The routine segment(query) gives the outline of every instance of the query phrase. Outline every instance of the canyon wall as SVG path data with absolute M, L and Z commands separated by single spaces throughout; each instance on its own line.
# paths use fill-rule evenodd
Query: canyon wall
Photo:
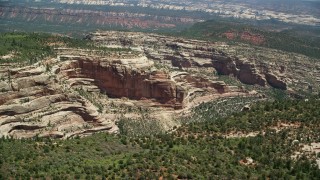
M 170 106 L 176 108 L 182 108 L 184 99 L 186 92 L 173 81 L 169 79 L 169 75 L 163 72 L 159 71 L 148 72 L 146 71 L 136 69 L 132 69 L 123 65 L 115 64 L 97 59 L 78 57 L 76 57 L 62 65 L 60 72 L 61 75 L 69 79 L 74 78 L 89 78 L 94 80 L 94 84 L 103 92 L 107 92 L 108 96 L 117 98 L 126 97 L 130 99 L 154 99 L 165 106 Z M 82 84 L 79 81 L 77 85 Z
M 143 29 L 154 28 L 175 28 L 176 24 L 185 25 L 190 25 L 200 20 L 185 17 L 163 16 L 159 15 L 155 15 L 143 13 L 137 13 L 125 11 L 120 12 L 116 11 L 110 11 L 87 9 L 72 9 L 50 8 L 38 8 L 18 6 L 5 6 L 1 7 L 0 5 L 0 17 L 4 20 L 12 20 L 24 22 L 29 22 L 43 24 L 69 25 L 83 26 L 83 30 L 88 26 L 106 28 L 114 27 L 131 28 L 139 28 Z

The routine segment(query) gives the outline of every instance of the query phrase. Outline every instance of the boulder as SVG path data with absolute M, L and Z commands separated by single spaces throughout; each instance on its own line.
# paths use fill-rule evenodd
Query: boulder
M 251 109 L 250 106 L 251 105 L 246 105 L 240 110 L 244 112 L 245 111 L 249 111 Z

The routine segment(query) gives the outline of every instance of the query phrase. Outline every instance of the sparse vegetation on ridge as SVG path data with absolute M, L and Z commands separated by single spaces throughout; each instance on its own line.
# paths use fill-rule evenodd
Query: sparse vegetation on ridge
M 227 20 L 216 18 L 216 19 L 203 22 L 197 23 L 190 28 L 177 34 L 189 38 L 194 38 L 198 39 L 216 41 L 225 41 L 231 44 L 238 42 L 240 42 L 254 45 L 258 43 L 257 45 L 289 52 L 293 52 L 305 55 L 316 58 L 320 58 L 320 48 L 319 39 L 313 36 L 303 35 L 298 32 L 302 29 L 307 32 L 308 28 L 304 27 L 299 27 L 284 31 L 276 32 L 259 29 L 259 26 L 255 26 L 248 24 L 238 22 L 234 20 Z M 231 33 L 230 37 L 227 36 L 226 33 Z M 249 37 L 243 38 L 249 33 Z M 319 33 L 318 28 L 315 32 Z M 248 33 L 244 35 L 243 33 Z
M 32 64 L 45 57 L 54 54 L 53 50 L 50 46 L 45 43 L 50 36 L 51 35 L 37 34 L 14 33 L 2 33 L 0 36 L 0 63 L 23 63 L 28 62 L 26 63 Z
M 110 48 L 99 46 L 88 40 L 61 36 L 42 33 L 32 33 L 14 32 L 12 33 L 0 33 L 0 64 L 5 63 L 19 63 L 23 65 L 28 64 L 33 64 L 47 57 L 56 55 L 54 48 L 59 47 L 79 48 L 91 50 L 99 50 L 100 54 L 104 54 L 110 52 L 128 52 L 133 50 L 129 48 Z

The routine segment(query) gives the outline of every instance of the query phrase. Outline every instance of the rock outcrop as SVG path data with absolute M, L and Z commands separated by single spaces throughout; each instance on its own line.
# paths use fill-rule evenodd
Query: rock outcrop
M 96 108 L 89 102 L 74 93 L 66 91 L 60 84 L 53 74 L 46 72 L 45 66 L 28 66 L 24 68 L 13 68 L 1 71 L 0 74 L 5 80 L 0 81 L 0 87 L 2 90 L 0 94 L 0 137 L 7 136 L 18 138 L 27 138 L 36 136 L 58 138 L 67 138 L 76 135 L 81 136 L 88 133 L 90 129 L 101 128 L 108 132 L 114 132 L 118 130 L 113 121 L 106 119 L 103 115 L 98 113 Z
M 91 10 L 73 8 L 69 9 L 51 8 L 43 8 L 39 7 L 37 8 L 31 7 L 17 6 L 16 7 L 14 3 L 13 6 L 0 6 L 0 18 L 8 20 L 16 20 L 28 22 L 41 22 L 45 21 L 48 23 L 60 24 L 69 25 L 71 24 L 79 26 L 98 26 L 103 27 L 107 25 L 115 27 L 136 28 L 146 29 L 153 28 L 174 28 L 178 24 L 191 24 L 200 20 L 187 17 L 174 17 L 169 15 L 167 16 L 159 16 L 151 14 L 145 13 L 134 13 L 126 11 L 115 11 L 95 10 L 91 9 Z
M 266 73 L 265 76 L 267 81 L 272 87 L 284 90 L 288 89 L 287 88 L 287 86 L 285 82 L 281 80 L 273 74 L 269 73 Z
M 116 32 L 110 31 L 108 32 L 98 32 L 90 34 L 88 38 L 104 46 L 112 46 L 116 45 L 124 47 L 143 47 L 143 51 L 149 59 L 166 64 L 171 64 L 172 67 L 176 67 L 180 69 L 212 67 L 216 69 L 217 73 L 221 75 L 231 75 L 237 78 L 244 84 L 266 86 L 268 84 L 273 87 L 282 89 L 286 81 L 280 81 L 284 84 L 279 86 L 279 82 L 271 78 L 265 70 L 269 68 L 263 64 L 256 64 L 245 58 L 240 58 L 228 55 L 214 48 L 216 45 L 208 42 L 195 40 L 189 40 L 174 38 L 152 34 L 147 34 L 128 32 Z M 121 38 L 126 39 L 131 42 L 124 44 Z M 268 82 L 265 77 L 268 77 Z
M 164 106 L 177 108 L 180 109 L 183 107 L 183 97 L 185 97 L 185 92 L 182 87 L 180 87 L 173 81 L 169 79 L 169 75 L 163 72 L 159 71 L 148 72 L 143 70 L 133 69 L 124 65 L 97 59 L 85 57 L 73 57 L 70 61 L 66 62 L 61 66 L 59 74 L 63 77 L 68 79 L 77 78 L 88 78 L 94 80 L 93 84 L 99 87 L 100 91 L 106 92 L 108 96 L 116 98 L 126 97 L 130 99 L 134 99 L 138 100 L 143 98 L 150 99 L 154 99 L 159 102 Z
M 104 131 L 112 133 L 118 130 L 115 122 L 124 117 L 129 118 L 135 117 L 146 118 L 142 108 L 151 109 L 152 117 L 156 118 L 173 119 L 178 115 L 189 113 L 191 108 L 205 102 L 209 102 L 215 99 L 238 96 L 259 96 L 258 90 L 249 92 L 241 83 L 253 85 L 265 86 L 265 89 L 269 88 L 288 89 L 293 92 L 291 84 L 305 86 L 311 91 L 318 89 L 320 83 L 312 83 L 301 80 L 306 71 L 300 60 L 290 64 L 290 68 L 275 62 L 270 63 L 259 61 L 258 56 L 253 58 L 237 57 L 221 51 L 215 47 L 226 46 L 204 41 L 183 39 L 152 34 L 108 31 L 92 33 L 86 37 L 99 47 L 117 48 L 117 50 L 108 51 L 77 49 L 62 47 L 55 49 L 58 56 L 44 62 L 21 68 L 0 68 L 0 136 L 10 136 L 16 138 L 26 138 L 36 136 L 58 138 L 66 138 L 89 135 L 93 133 Z M 316 65 L 311 74 L 317 74 L 320 66 Z M 318 82 L 320 78 L 313 78 L 313 82 Z M 313 67 L 314 64 L 307 64 L 308 68 Z M 234 76 L 233 77 L 217 76 L 218 75 Z M 295 75 L 292 70 L 297 71 Z
M 219 74 L 224 75 L 232 75 L 238 78 L 242 83 L 252 85 L 257 84 L 262 86 L 266 86 L 266 81 L 258 71 L 256 70 L 255 65 L 245 61 L 239 60 L 238 58 L 234 57 L 233 58 L 221 56 L 214 56 L 213 59 L 212 66 L 216 69 Z

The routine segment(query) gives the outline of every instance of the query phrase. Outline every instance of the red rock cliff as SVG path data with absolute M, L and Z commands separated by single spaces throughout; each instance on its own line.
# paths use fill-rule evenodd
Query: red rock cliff
M 97 60 L 93 60 L 89 58 L 77 57 L 70 61 L 66 62 L 61 68 L 62 75 L 68 78 L 87 78 L 94 79 L 95 85 L 99 87 L 101 91 L 105 91 L 110 97 L 126 97 L 130 99 L 140 99 L 145 98 L 150 99 L 154 99 L 165 106 L 170 106 L 176 108 L 183 108 L 183 101 L 186 93 L 183 88 L 177 86 L 175 82 L 169 79 L 168 75 L 162 72 L 154 71 L 156 72 L 146 72 L 142 70 L 131 69 L 123 65 Z

